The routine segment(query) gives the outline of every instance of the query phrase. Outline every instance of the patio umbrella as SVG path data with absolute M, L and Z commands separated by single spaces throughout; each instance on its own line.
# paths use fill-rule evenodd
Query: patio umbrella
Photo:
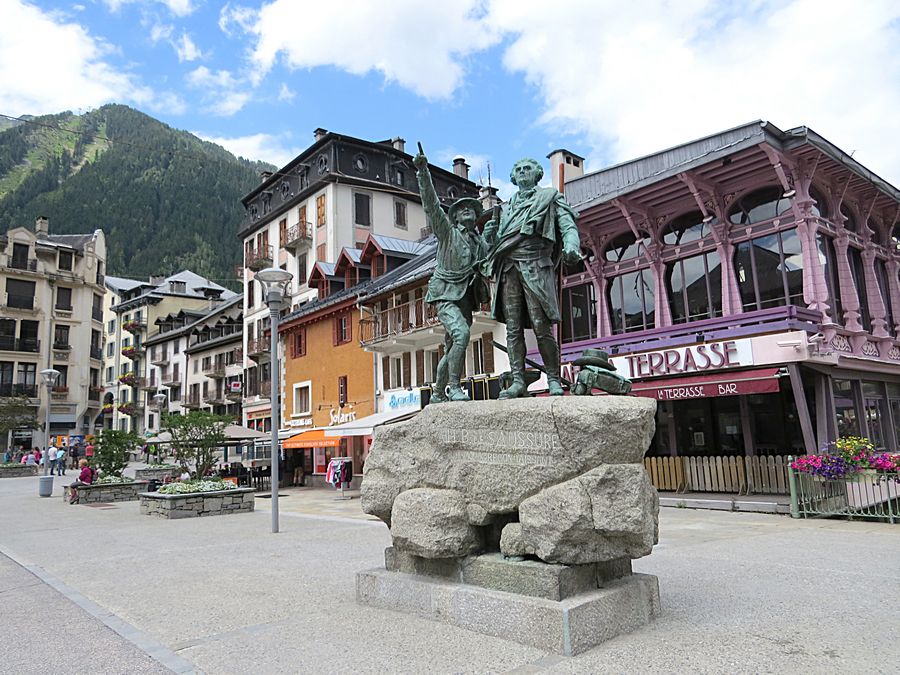
M 146 443 L 151 444 L 171 443 L 172 439 L 171 432 L 164 431 L 153 437 L 146 440 Z
M 227 440 L 244 440 L 248 441 L 252 440 L 270 438 L 269 434 L 252 429 L 233 423 L 224 427 L 223 431 Z

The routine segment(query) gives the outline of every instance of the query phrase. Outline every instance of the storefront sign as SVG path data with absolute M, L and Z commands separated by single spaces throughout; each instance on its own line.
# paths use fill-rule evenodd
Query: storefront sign
M 247 419 L 250 420 L 261 419 L 271 417 L 271 412 L 269 408 L 262 410 L 247 412 Z
M 299 427 L 312 426 L 313 422 L 311 418 L 304 418 L 298 419 L 289 420 L 285 422 L 285 426 L 293 428 Z
M 328 426 L 332 426 L 356 420 L 356 411 L 343 412 L 339 409 L 331 409 L 329 412 L 330 421 Z
M 691 373 L 753 365 L 753 356 L 750 338 L 714 342 L 630 355 L 612 357 L 610 361 L 616 366 L 617 372 L 633 380 L 654 377 Z
M 732 379 L 718 378 L 714 381 L 708 382 L 696 382 L 681 384 L 673 384 L 661 387 L 634 388 L 631 393 L 639 396 L 653 398 L 664 401 L 672 401 L 699 398 L 729 396 L 751 394 L 772 393 L 780 391 L 779 380 L 773 376 L 753 379 Z
M 414 390 L 398 389 L 398 390 L 385 392 L 384 398 L 386 411 L 418 410 L 421 409 L 421 397 L 418 390 Z

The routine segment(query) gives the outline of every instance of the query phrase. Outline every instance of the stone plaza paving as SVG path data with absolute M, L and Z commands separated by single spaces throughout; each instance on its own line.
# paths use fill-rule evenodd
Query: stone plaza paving
M 660 515 L 660 542 L 651 556 L 635 561 L 634 570 L 659 576 L 663 614 L 647 627 L 569 659 L 407 615 L 356 605 L 355 572 L 383 564 L 383 549 L 391 542 L 386 526 L 359 511 L 359 498 L 339 502 L 331 490 L 289 489 L 281 501 L 281 534 L 270 534 L 270 499 L 257 498 L 255 512 L 225 517 L 169 521 L 140 515 L 138 502 L 70 506 L 62 503 L 62 485 L 73 477 L 57 478 L 53 498 L 38 498 L 37 477 L 0 480 L 0 673 L 149 673 L 178 672 L 231 673 L 694 673 L 895 673 L 900 649 L 900 527 L 880 523 L 792 520 L 786 516 L 663 508 Z

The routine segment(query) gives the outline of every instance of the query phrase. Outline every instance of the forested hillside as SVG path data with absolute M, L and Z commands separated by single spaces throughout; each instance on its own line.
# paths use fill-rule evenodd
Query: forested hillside
M 67 113 L 32 118 L 0 131 L 0 229 L 21 225 L 31 226 L 38 215 L 48 216 L 52 234 L 83 233 L 99 228 L 107 233 L 109 274 L 128 276 L 172 273 L 186 268 L 217 279 L 229 279 L 242 251 L 235 232 L 244 212 L 239 199 L 258 183 L 260 170 L 273 170 L 270 165 L 238 159 L 220 147 L 163 124 L 140 112 L 122 105 L 108 105 L 82 115 Z

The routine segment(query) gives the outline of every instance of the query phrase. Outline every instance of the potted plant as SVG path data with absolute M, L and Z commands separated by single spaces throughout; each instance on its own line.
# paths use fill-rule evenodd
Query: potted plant
M 791 469 L 825 480 L 841 480 L 863 473 L 875 474 L 900 471 L 900 454 L 878 452 L 873 443 L 867 438 L 854 436 L 845 436 L 824 445 L 819 454 L 807 455 L 795 458 L 790 465 Z

